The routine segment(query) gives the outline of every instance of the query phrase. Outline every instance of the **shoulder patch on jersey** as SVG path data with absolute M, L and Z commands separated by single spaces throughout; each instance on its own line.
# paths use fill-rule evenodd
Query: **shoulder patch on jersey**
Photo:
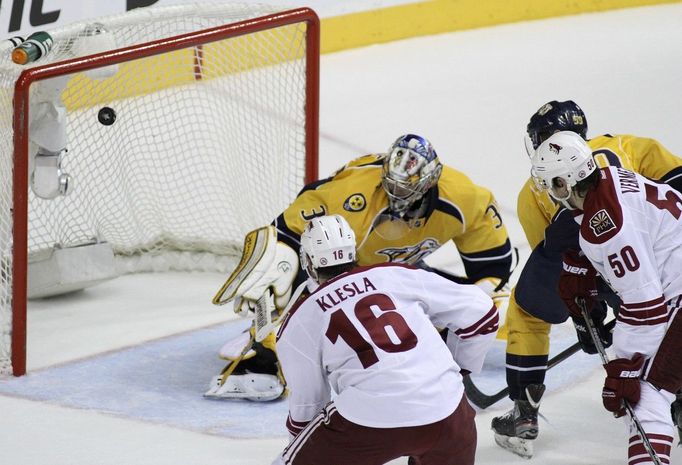
M 592 216 L 589 220 L 589 225 L 594 235 L 598 237 L 603 235 L 612 230 L 616 229 L 616 225 L 608 213 L 605 209 L 601 209 Z
M 619 232 L 623 224 L 623 212 L 616 191 L 612 169 L 615 173 L 615 168 L 611 167 L 599 169 L 600 176 L 600 180 L 595 191 L 590 191 L 585 199 L 583 219 L 581 225 L 581 236 L 588 242 L 597 244 L 605 242 L 609 240 Z
M 365 196 L 361 193 L 355 193 L 351 195 L 344 201 L 343 206 L 344 210 L 351 212 L 358 212 L 364 210 L 366 206 L 366 201 Z

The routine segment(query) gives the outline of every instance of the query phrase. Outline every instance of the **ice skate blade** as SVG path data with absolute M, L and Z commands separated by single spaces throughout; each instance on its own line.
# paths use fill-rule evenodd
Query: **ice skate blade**
M 533 447 L 533 440 L 523 439 L 521 438 L 502 435 L 495 433 L 494 435 L 496 443 L 501 447 L 521 457 L 528 459 L 532 458 L 534 452 Z

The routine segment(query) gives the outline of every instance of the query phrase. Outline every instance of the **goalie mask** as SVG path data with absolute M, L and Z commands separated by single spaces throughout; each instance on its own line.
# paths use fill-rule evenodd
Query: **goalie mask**
M 531 160 L 532 165 L 531 172 L 532 179 L 538 189 L 548 191 L 553 198 L 569 208 L 574 208 L 567 203 L 571 195 L 572 189 L 577 183 L 585 179 L 596 170 L 596 165 L 590 148 L 581 136 L 571 131 L 563 131 L 554 134 L 541 144 L 535 152 Z M 563 193 L 556 193 L 554 182 L 555 178 L 562 178 L 566 183 L 567 192 Z
M 339 215 L 330 215 L 314 218 L 307 223 L 301 237 L 301 246 L 300 251 L 301 265 L 312 279 L 319 282 L 318 269 L 331 267 L 356 262 L 356 244 L 354 231 L 343 217 Z
M 551 101 L 542 106 L 531 118 L 527 126 L 527 137 L 526 141 L 528 153 L 532 155 L 533 151 L 539 147 L 541 143 L 548 139 L 554 132 L 565 131 L 571 131 L 576 133 L 586 140 L 588 127 L 586 117 L 582 109 L 573 100 L 568 100 L 563 102 Z
M 442 166 L 434 149 L 429 141 L 417 135 L 409 134 L 399 137 L 390 147 L 383 164 L 382 179 L 382 185 L 388 196 L 391 213 L 401 218 L 417 200 L 422 198 L 429 189 L 437 184 L 442 171 Z

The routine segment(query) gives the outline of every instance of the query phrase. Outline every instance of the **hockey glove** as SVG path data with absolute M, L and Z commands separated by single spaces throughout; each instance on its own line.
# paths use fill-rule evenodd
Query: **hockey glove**
M 562 270 L 560 274 L 558 286 L 558 291 L 561 298 L 564 302 L 571 316 L 582 317 L 582 311 L 575 301 L 578 296 L 584 299 L 587 309 L 590 310 L 594 307 L 597 294 L 597 272 L 587 258 L 575 251 L 571 251 L 564 253 L 563 257 Z
M 598 333 L 604 348 L 610 347 L 612 343 L 612 335 L 611 331 L 604 327 L 604 321 L 607 314 L 607 310 L 603 302 L 599 302 L 590 314 L 593 323 Z M 584 319 L 582 316 L 575 316 L 571 315 L 577 335 L 578 341 L 581 347 L 581 350 L 589 354 L 597 354 L 598 352 Z
M 625 409 L 622 401 L 627 401 L 633 408 L 640 399 L 640 378 L 645 359 L 643 355 L 637 353 L 630 359 L 621 358 L 613 360 L 605 365 L 607 375 L 602 392 L 602 398 L 604 406 L 608 411 L 614 412 L 615 416 L 618 417 L 625 415 Z

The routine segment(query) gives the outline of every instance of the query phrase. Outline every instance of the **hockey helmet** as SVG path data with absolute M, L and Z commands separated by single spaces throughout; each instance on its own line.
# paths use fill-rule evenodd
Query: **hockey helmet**
M 533 149 L 537 149 L 541 143 L 554 133 L 558 131 L 571 131 L 578 134 L 586 140 L 588 127 L 586 117 L 582 109 L 573 100 L 562 101 L 551 101 L 545 104 L 531 117 L 527 127 L 527 134 L 532 145 Z
M 419 135 L 407 134 L 399 137 L 390 147 L 384 160 L 382 174 L 382 185 L 388 196 L 390 209 L 393 214 L 402 217 L 406 211 L 432 187 L 436 185 L 442 172 L 442 166 L 434 149 L 429 141 Z
M 314 218 L 307 223 L 301 236 L 301 246 L 300 251 L 301 265 L 312 279 L 318 280 L 317 269 L 330 267 L 354 262 L 356 258 L 356 244 L 354 232 L 346 220 L 341 215 L 328 215 Z
M 531 176 L 537 188 L 548 191 L 554 199 L 568 206 L 566 202 L 571 194 L 571 189 L 580 181 L 586 178 L 597 169 L 590 148 L 584 139 L 574 132 L 570 131 L 561 131 L 552 135 L 538 147 L 531 160 L 532 165 Z M 557 178 L 563 179 L 567 185 L 567 193 L 562 195 L 555 192 L 553 181 Z

